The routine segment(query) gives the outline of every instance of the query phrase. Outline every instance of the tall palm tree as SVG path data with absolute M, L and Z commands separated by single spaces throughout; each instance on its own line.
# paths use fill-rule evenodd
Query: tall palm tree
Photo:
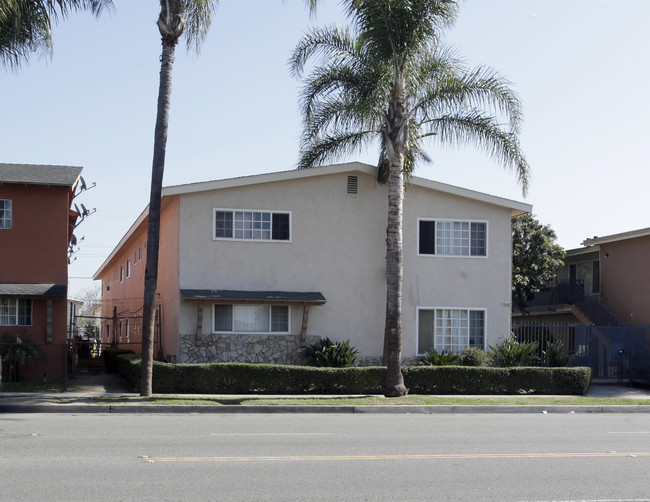
M 161 68 L 158 99 L 157 118 L 155 128 L 153 161 L 148 221 L 147 260 L 145 270 L 143 317 L 141 378 L 140 393 L 143 397 L 152 395 L 153 352 L 159 253 L 161 200 L 171 94 L 172 71 L 175 49 L 181 37 L 185 35 L 189 47 L 193 46 L 198 52 L 211 24 L 211 17 L 219 0 L 160 0 L 161 9 L 158 25 L 162 40 Z M 313 13 L 320 0 L 304 0 Z
M 528 165 L 519 147 L 518 140 L 521 106 L 509 83 L 489 68 L 469 69 L 439 42 L 442 29 L 452 24 L 458 11 L 455 0 L 343 0 L 352 26 L 346 30 L 333 27 L 312 30 L 299 42 L 290 60 L 293 75 L 305 79 L 300 99 L 304 119 L 299 168 L 306 168 L 326 163 L 375 143 L 379 146 L 378 178 L 388 184 L 388 202 L 386 270 L 387 297 L 384 342 L 384 359 L 387 369 L 384 393 L 388 398 L 407 394 L 401 371 L 402 216 L 405 180 L 412 172 L 416 161 L 430 162 L 430 158 L 424 150 L 424 141 L 435 138 L 443 144 L 472 143 L 485 150 L 502 165 L 515 171 L 525 194 L 528 178 Z M 305 75 L 306 64 L 315 59 L 315 66 Z
M 211 16 L 218 4 L 218 0 L 160 0 L 160 14 L 157 22 L 162 41 L 161 65 L 157 107 L 157 117 L 155 127 L 151 185 L 148 221 L 147 256 L 145 272 L 143 318 L 141 383 L 140 394 L 147 397 L 152 393 L 153 350 L 159 253 L 161 200 L 172 86 L 172 73 L 175 49 L 181 37 L 185 36 L 189 48 L 193 46 L 198 52 L 211 23 Z
M 90 10 L 96 17 L 106 8 L 112 8 L 112 0 L 1 0 L 0 5 L 0 65 L 6 68 L 15 69 L 24 63 L 28 63 L 30 54 L 43 52 L 51 56 L 52 48 L 52 21 L 61 18 L 65 19 L 72 12 L 83 10 Z

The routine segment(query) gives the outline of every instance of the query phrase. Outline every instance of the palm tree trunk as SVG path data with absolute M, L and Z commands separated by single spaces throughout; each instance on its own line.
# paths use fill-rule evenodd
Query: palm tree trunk
M 155 131 L 150 200 L 149 209 L 147 247 L 144 292 L 141 377 L 140 396 L 150 396 L 152 392 L 153 352 L 159 253 L 162 186 L 168 129 L 172 82 L 172 72 L 175 48 L 176 43 L 167 43 L 163 42 L 158 100 L 157 117 Z
M 408 123 L 406 111 L 405 88 L 403 79 L 398 75 L 386 118 L 385 143 L 389 164 L 388 193 L 388 215 L 386 245 L 386 271 L 387 293 L 384 352 L 384 359 L 387 367 L 384 393 L 386 397 L 397 397 L 406 395 L 408 391 L 405 386 L 401 371 L 402 331 L 401 306 L 403 271 L 403 254 L 402 231 L 404 188 L 404 164 L 406 141 L 408 133 Z
M 385 361 L 387 368 L 384 393 L 388 397 L 396 397 L 406 395 L 407 391 L 401 370 L 402 326 L 401 311 L 403 268 L 402 229 L 402 219 L 404 188 L 403 168 L 399 163 L 395 165 L 391 164 L 389 169 L 388 202 L 388 218 L 386 244 L 387 248 L 386 259 L 386 271 L 387 293 L 385 330 Z

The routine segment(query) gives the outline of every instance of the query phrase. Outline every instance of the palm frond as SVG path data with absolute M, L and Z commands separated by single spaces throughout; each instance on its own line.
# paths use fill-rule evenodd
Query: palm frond
M 329 64 L 344 64 L 348 65 L 361 57 L 359 46 L 353 34 L 348 30 L 331 27 L 313 29 L 305 34 L 294 50 L 288 62 L 292 76 L 299 78 L 303 77 L 304 68 L 308 60 L 313 58 L 318 62 L 325 59 Z
M 8 1 L 3 3 L 0 12 L 0 65 L 6 68 L 15 70 L 23 63 L 28 63 L 31 53 L 42 53 L 51 56 L 52 48 L 52 40 L 51 21 L 47 11 L 41 4 L 30 2 Z
M 316 140 L 305 146 L 301 151 L 297 169 L 304 169 L 319 166 L 329 162 L 335 161 L 350 153 L 359 151 L 375 137 L 375 131 L 359 131 L 355 132 L 340 132 Z
M 379 130 L 380 125 L 374 125 L 381 122 L 381 109 L 386 100 L 390 90 L 390 82 L 388 78 L 384 78 L 371 68 L 366 68 L 359 70 L 347 67 L 328 66 L 320 67 L 314 71 L 306 81 L 301 93 L 300 105 L 304 120 L 307 136 L 313 136 L 315 129 L 325 130 L 331 127 L 337 127 L 341 124 L 357 123 L 360 128 L 373 128 Z
M 186 29 L 184 34 L 188 51 L 193 49 L 197 54 L 200 52 L 201 45 L 205 39 L 209 30 L 212 21 L 212 17 L 218 5 L 218 0 L 185 0 L 187 21 Z
M 480 109 L 506 117 L 512 132 L 518 132 L 523 114 L 520 100 L 510 87 L 510 82 L 498 74 L 495 70 L 485 67 L 467 69 L 456 64 L 444 67 L 436 61 L 426 66 L 419 78 L 420 85 L 416 88 L 417 94 L 413 103 L 414 112 L 420 116 L 423 121 L 445 113 L 454 113 L 459 110 L 466 109 Z
M 395 63 L 397 58 L 402 59 L 408 58 L 409 54 L 421 52 L 423 47 L 438 39 L 442 28 L 453 24 L 458 10 L 457 2 L 453 0 L 349 0 L 345 3 L 348 16 L 354 21 L 355 27 L 360 38 L 369 44 L 375 57 Z
M 0 66 L 16 70 L 21 64 L 29 62 L 29 56 L 34 53 L 42 53 L 50 56 L 52 52 L 52 22 L 61 18 L 65 19 L 73 12 L 85 10 L 96 16 L 100 15 L 104 10 L 110 10 L 114 7 L 112 0 L 37 0 L 33 1 L 19 0 L 1 0 L 0 5 Z
M 474 110 L 465 113 L 443 116 L 431 121 L 428 126 L 437 133 L 437 138 L 442 144 L 455 145 L 466 143 L 472 143 L 478 148 L 484 150 L 489 156 L 509 170 L 514 172 L 525 196 L 527 192 L 530 172 L 528 163 L 520 147 L 516 134 L 502 129 L 493 116 L 483 114 Z

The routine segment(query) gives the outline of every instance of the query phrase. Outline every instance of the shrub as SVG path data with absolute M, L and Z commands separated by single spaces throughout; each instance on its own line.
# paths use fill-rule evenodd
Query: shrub
M 19 382 L 22 378 L 21 369 L 28 361 L 33 368 L 34 363 L 46 360 L 46 353 L 41 347 L 31 341 L 27 336 L 19 334 L 14 337 L 10 334 L 6 333 L 0 337 L 0 357 L 4 363 L 8 366 L 9 382 Z
M 458 356 L 458 365 L 463 366 L 473 366 L 471 367 L 485 366 L 487 362 L 487 356 L 484 351 L 476 347 L 469 347 L 462 350 Z
M 458 357 L 456 354 L 443 351 L 439 353 L 433 348 L 424 354 L 421 364 L 423 365 L 436 366 L 440 366 L 453 365 L 457 363 Z
M 311 365 L 319 367 L 334 367 L 343 368 L 351 366 L 358 356 L 356 355 L 358 352 L 354 347 L 350 347 L 350 339 L 343 342 L 334 342 L 327 338 L 322 338 L 317 342 L 306 347 L 304 353 L 306 358 Z
M 552 367 L 563 367 L 567 365 L 569 360 L 569 355 L 565 349 L 564 344 L 560 341 L 548 344 L 544 353 L 544 362 L 545 366 Z
M 493 366 L 500 367 L 506 367 L 529 366 L 534 364 L 539 359 L 537 354 L 539 346 L 537 342 L 518 342 L 512 335 L 501 343 L 494 346 L 490 345 L 490 358 Z
M 170 364 L 153 361 L 153 389 L 154 393 L 199 394 L 333 394 L 382 394 L 386 367 L 321 368 L 300 366 L 232 363 L 196 364 Z M 589 388 L 591 369 L 586 367 L 568 368 L 512 368 L 437 366 L 411 366 L 402 368 L 405 384 L 412 394 L 499 394 L 526 393 L 549 394 L 585 394 Z M 120 373 L 138 390 L 140 382 L 140 355 L 125 354 L 117 357 Z

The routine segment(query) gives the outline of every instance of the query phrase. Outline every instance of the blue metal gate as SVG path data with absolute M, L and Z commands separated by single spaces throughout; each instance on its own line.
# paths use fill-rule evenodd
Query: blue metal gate
M 571 357 L 570 364 L 574 366 L 588 366 L 592 368 L 594 381 L 625 383 L 636 385 L 650 385 L 650 326 L 629 326 L 617 327 L 587 326 L 571 323 L 531 322 L 514 320 L 513 330 L 521 339 L 532 340 L 534 336 L 542 348 L 552 342 L 562 341 Z

